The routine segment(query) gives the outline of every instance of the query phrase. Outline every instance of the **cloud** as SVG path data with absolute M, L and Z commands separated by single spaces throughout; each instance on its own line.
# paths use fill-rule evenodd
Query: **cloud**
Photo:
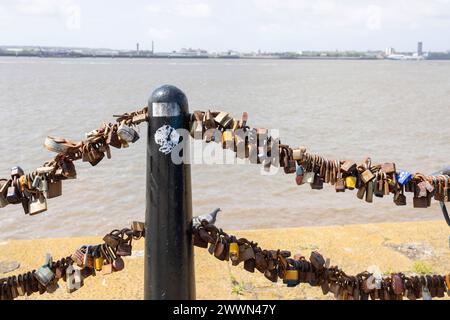
M 175 7 L 175 11 L 176 15 L 185 17 L 194 18 L 203 18 L 210 17 L 211 15 L 211 9 L 209 5 L 205 3 L 193 3 L 191 4 L 180 4 Z
M 260 25 L 257 30 L 260 34 L 261 33 L 266 36 L 278 36 L 282 35 L 285 37 L 292 34 L 292 30 L 278 24 L 274 23 L 269 23 L 271 24 Z
M 61 13 L 65 8 L 71 4 L 71 1 L 67 0 L 20 0 L 16 2 L 15 8 L 18 13 L 26 15 L 57 15 Z
M 148 34 L 151 38 L 156 39 L 167 39 L 173 36 L 173 34 L 174 34 L 172 30 L 165 28 L 157 29 L 159 28 L 157 28 L 152 27 L 148 29 Z
M 263 25 L 259 26 L 258 30 L 259 32 L 268 33 L 272 33 L 280 31 L 281 29 L 280 25 L 271 23 L 273 24 L 271 24 Z
M 366 27 L 370 30 L 380 30 L 382 27 L 382 8 L 378 6 L 374 5 L 369 5 L 367 9 L 368 17 L 367 16 Z
M 4 10 L 8 10 L 8 14 L 16 19 L 19 17 L 24 17 L 31 16 L 47 18 L 50 17 L 58 17 L 63 19 L 66 29 L 71 31 L 81 29 L 81 7 L 72 0 L 3 0 Z
M 212 10 L 209 4 L 201 2 L 193 2 L 195 3 L 173 1 L 171 2 L 165 2 L 164 5 L 152 4 L 145 6 L 145 11 L 151 14 L 156 14 L 173 15 L 181 17 L 194 18 L 206 18 L 212 16 Z
M 161 13 L 163 11 L 161 6 L 157 4 L 150 4 L 145 7 L 145 11 L 152 14 L 159 13 Z
M 73 5 L 66 8 L 65 8 L 64 12 L 66 16 L 66 28 L 69 30 L 80 30 L 81 28 L 81 9 L 78 5 Z
M 0 5 L 0 25 L 7 25 L 9 24 L 10 16 L 6 8 Z

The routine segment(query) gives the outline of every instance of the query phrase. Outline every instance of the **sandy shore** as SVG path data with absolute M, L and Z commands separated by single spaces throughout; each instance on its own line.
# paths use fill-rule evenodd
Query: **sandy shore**
M 427 272 L 445 274 L 450 272 L 450 255 L 449 240 L 450 230 L 443 220 L 420 222 L 393 223 L 284 229 L 236 231 L 224 230 L 229 233 L 258 242 L 261 247 L 268 249 L 284 249 L 307 256 L 313 250 L 317 250 L 331 259 L 331 265 L 339 265 L 348 273 L 355 273 L 365 270 L 371 265 L 378 265 L 383 272 L 403 272 L 408 273 Z M 241 265 L 234 267 L 229 263 L 220 261 L 209 255 L 206 249 L 195 248 L 197 299 L 333 299 L 332 295 L 322 296 L 320 288 L 313 288 L 306 284 L 302 284 L 295 288 L 287 288 L 280 282 L 273 284 L 257 271 L 253 274 L 246 272 Z M 107 276 L 98 275 L 87 279 L 83 288 L 72 294 L 66 293 L 64 281 L 60 281 L 60 288 L 53 294 L 33 295 L 24 299 L 143 299 L 143 256 L 144 240 L 133 243 L 134 255 L 125 259 L 126 267 L 124 271 Z M 0 274 L 3 277 L 34 269 L 42 265 L 46 252 L 51 252 L 55 258 L 66 256 L 82 244 L 96 244 L 101 242 L 101 237 L 87 237 L 83 238 L 70 238 L 10 241 L 0 243 L 0 261 L 20 261 L 20 268 L 7 274 Z

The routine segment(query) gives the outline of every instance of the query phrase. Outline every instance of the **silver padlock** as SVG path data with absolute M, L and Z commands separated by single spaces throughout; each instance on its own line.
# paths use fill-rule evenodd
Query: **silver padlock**
M 9 203 L 6 198 L 9 185 L 11 184 L 11 181 L 6 179 L 0 179 L 0 208 L 2 208 L 8 205 Z
M 30 215 L 34 215 L 47 211 L 47 202 L 45 196 L 40 192 L 37 194 L 32 194 L 29 201 L 29 213 Z
M 42 192 L 47 199 L 48 193 L 48 182 L 46 176 L 43 176 L 41 182 L 40 186 L 39 186 L 38 190 Z
M 35 278 L 39 281 L 39 283 L 45 287 L 54 279 L 55 275 L 51 269 L 52 261 L 52 256 L 49 254 L 46 255 L 46 260 L 45 264 L 38 269 L 34 274 Z
M 422 286 L 422 296 L 423 300 L 432 300 L 432 297 L 429 290 L 427 286 Z
M 134 143 L 140 138 L 138 133 L 132 128 L 128 126 L 123 122 L 122 122 L 118 128 L 117 133 L 120 138 L 128 143 Z
M 313 172 L 305 172 L 304 174 L 303 181 L 305 181 L 305 183 L 313 183 L 314 181 L 315 173 Z
M 32 188 L 35 189 L 39 189 L 41 185 L 42 181 L 42 177 L 40 175 L 36 175 L 33 180 L 32 184 Z
M 83 281 L 80 270 L 75 268 L 74 267 L 73 265 L 69 265 L 66 270 L 66 275 L 67 293 L 71 293 L 79 289 L 83 286 Z
M 22 168 L 18 166 L 11 168 L 11 176 L 14 180 L 14 178 L 20 178 L 23 174 L 24 176 L 24 172 Z

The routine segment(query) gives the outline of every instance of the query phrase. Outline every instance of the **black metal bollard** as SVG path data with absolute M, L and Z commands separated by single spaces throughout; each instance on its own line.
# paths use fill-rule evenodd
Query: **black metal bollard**
M 173 164 L 170 152 L 176 143 L 174 129 L 188 129 L 188 102 L 184 93 L 174 86 L 164 85 L 153 92 L 148 103 L 149 120 L 147 150 L 147 184 L 146 207 L 146 229 L 148 233 L 145 239 L 145 259 L 144 300 L 190 300 L 195 299 L 195 280 L 192 239 L 191 234 L 192 211 L 191 174 L 190 164 Z

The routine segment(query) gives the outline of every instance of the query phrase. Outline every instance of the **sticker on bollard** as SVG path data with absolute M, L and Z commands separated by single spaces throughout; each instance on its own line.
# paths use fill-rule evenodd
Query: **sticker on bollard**
M 174 128 L 169 125 L 164 125 L 158 129 L 155 133 L 154 138 L 156 143 L 160 146 L 159 151 L 165 154 L 166 155 L 171 153 L 175 146 L 179 144 L 180 140 L 180 136 L 178 132 Z

